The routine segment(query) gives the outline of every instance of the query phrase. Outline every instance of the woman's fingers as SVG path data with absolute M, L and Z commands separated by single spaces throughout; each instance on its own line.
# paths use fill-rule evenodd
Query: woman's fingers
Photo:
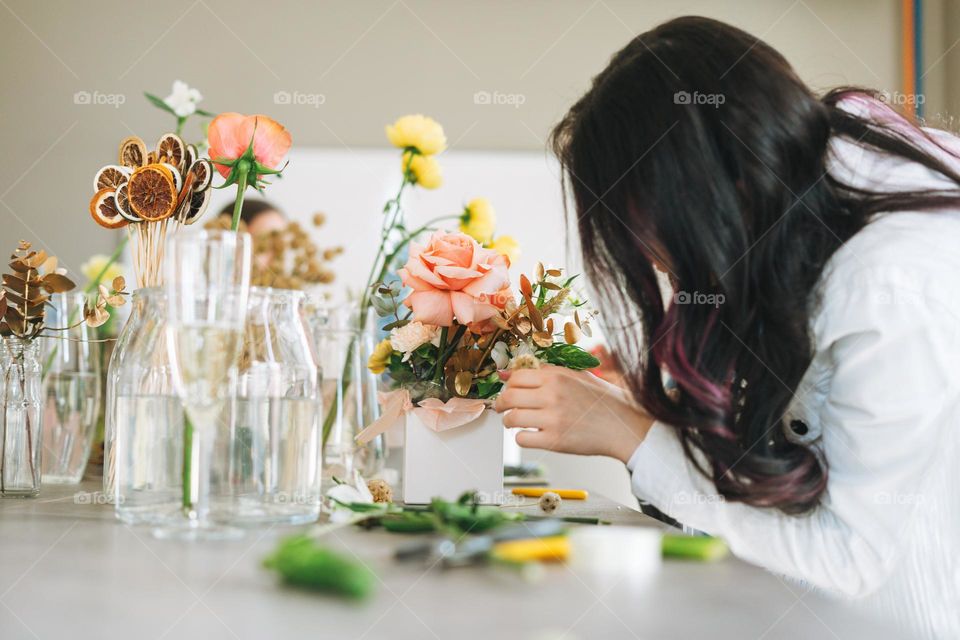
M 516 443 L 525 448 L 546 449 L 552 449 L 553 436 L 541 431 L 519 431 L 516 435 Z
M 500 393 L 494 405 L 494 409 L 499 412 L 515 409 L 534 409 L 543 407 L 542 394 L 538 390 L 525 388 L 515 388 L 509 385 L 505 390 Z
M 542 410 L 534 409 L 512 409 L 505 413 L 503 417 L 503 423 L 505 427 L 512 428 L 541 428 L 545 420 Z
M 517 370 L 500 372 L 501 379 L 506 381 L 509 388 L 537 388 L 543 385 L 543 375 L 540 370 L 530 369 L 521 369 Z

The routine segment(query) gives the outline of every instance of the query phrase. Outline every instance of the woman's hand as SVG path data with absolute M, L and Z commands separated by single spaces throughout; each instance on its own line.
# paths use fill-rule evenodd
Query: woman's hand
M 634 403 L 628 392 L 589 373 L 555 366 L 546 366 L 539 369 L 529 369 L 501 372 L 501 379 L 507 381 L 495 404 L 495 411 L 506 412 L 503 425 L 514 428 L 532 428 L 538 431 L 519 431 L 516 440 L 521 446 L 584 455 L 605 455 L 626 462 L 645 437 L 654 420 L 645 411 Z

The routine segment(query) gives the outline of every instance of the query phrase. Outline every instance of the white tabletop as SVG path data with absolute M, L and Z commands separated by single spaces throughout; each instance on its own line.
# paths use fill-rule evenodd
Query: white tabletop
M 96 503 L 97 480 L 88 480 L 79 486 L 45 486 L 37 499 L 0 499 L 0 637 L 4 640 L 94 638 L 98 639 L 185 638 L 219 639 L 328 638 L 526 638 L 536 640 L 555 638 L 698 638 L 723 639 L 903 638 L 902 634 L 872 623 L 839 603 L 831 602 L 766 572 L 733 559 L 710 564 L 667 560 L 658 574 L 645 582 L 622 579 L 606 585 L 562 565 L 550 566 L 538 582 L 525 581 L 509 570 L 490 568 L 441 569 L 437 566 L 399 564 L 392 559 L 393 549 L 411 536 L 348 527 L 327 534 L 327 544 L 364 560 L 381 579 L 375 595 L 361 604 L 284 587 L 259 564 L 288 529 L 252 531 L 243 541 L 188 543 L 153 539 L 147 530 L 128 527 L 114 520 L 112 506 Z M 596 495 L 584 503 L 564 502 L 564 509 L 597 515 L 624 524 L 653 525 L 647 517 Z

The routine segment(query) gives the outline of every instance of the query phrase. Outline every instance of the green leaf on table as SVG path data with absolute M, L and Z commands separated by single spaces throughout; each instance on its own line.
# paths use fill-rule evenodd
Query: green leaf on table
M 591 369 L 599 366 L 600 362 L 597 358 L 579 346 L 565 343 L 558 343 L 539 351 L 538 356 L 551 364 L 577 370 Z
M 262 562 L 265 567 L 277 571 L 286 583 L 303 588 L 330 593 L 355 599 L 364 599 L 372 593 L 376 582 L 376 575 L 363 564 L 320 545 L 309 536 L 300 535 L 281 540 L 275 551 Z

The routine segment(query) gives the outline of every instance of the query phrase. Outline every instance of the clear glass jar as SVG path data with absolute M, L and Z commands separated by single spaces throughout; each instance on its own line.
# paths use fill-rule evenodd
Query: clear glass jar
M 42 370 L 39 341 L 12 337 L 4 337 L 0 343 L 0 435 L 0 494 L 4 497 L 33 497 L 39 493 L 41 478 L 42 390 Z
M 43 338 L 44 396 L 42 479 L 44 483 L 78 484 L 84 473 L 95 434 L 100 411 L 101 389 L 100 345 L 97 341 L 96 331 L 83 322 L 83 307 L 86 296 L 82 293 L 59 293 L 51 296 L 46 316 L 46 331 Z
M 118 519 L 131 524 L 145 523 L 160 524 L 181 515 L 184 418 L 183 406 L 175 390 L 167 344 L 166 296 L 161 288 L 135 290 L 131 302 L 131 314 L 116 343 L 108 369 L 104 457 L 104 492 L 114 503 Z
M 316 358 L 321 370 L 321 384 L 324 412 L 321 422 L 324 436 L 324 472 L 325 486 L 331 483 L 332 477 L 346 478 L 351 477 L 355 469 L 366 477 L 371 477 L 383 470 L 386 454 L 384 438 L 381 434 L 365 445 L 358 445 L 354 437 L 380 415 L 377 394 L 377 378 L 366 366 L 376 341 L 372 312 L 362 324 L 355 305 L 316 305 L 310 316 L 316 351 Z
M 317 520 L 321 502 L 321 410 L 317 368 L 304 317 L 304 293 L 299 291 L 252 287 L 249 296 L 243 351 L 239 365 L 237 397 L 230 422 L 231 435 L 223 440 L 229 448 L 228 477 L 221 483 L 228 501 L 214 500 L 212 517 L 236 525 L 277 524 L 299 524 Z

